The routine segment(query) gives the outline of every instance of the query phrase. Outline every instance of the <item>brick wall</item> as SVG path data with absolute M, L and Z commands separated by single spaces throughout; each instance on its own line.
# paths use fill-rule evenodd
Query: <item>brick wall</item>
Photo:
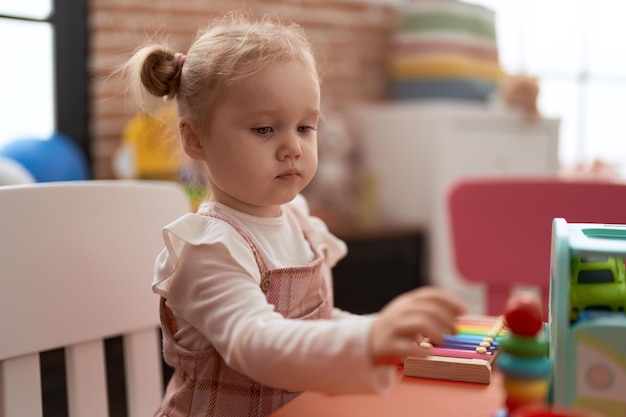
M 136 109 L 125 94 L 126 83 L 116 70 L 126 62 L 136 47 L 151 36 L 166 37 L 177 50 L 186 51 L 193 35 L 206 21 L 209 16 L 232 9 L 234 4 L 243 5 L 256 13 L 272 13 L 295 21 L 303 26 L 320 54 L 320 62 L 324 77 L 323 84 L 325 109 L 335 109 L 339 111 L 356 102 L 383 100 L 387 97 L 388 89 L 386 67 L 388 44 L 394 28 L 395 9 L 391 6 L 360 0 L 250 0 L 244 1 L 224 0 L 92 0 L 90 4 L 90 87 L 92 152 L 94 164 L 94 176 L 101 179 L 114 177 L 111 167 L 111 158 L 119 144 L 124 126 Z

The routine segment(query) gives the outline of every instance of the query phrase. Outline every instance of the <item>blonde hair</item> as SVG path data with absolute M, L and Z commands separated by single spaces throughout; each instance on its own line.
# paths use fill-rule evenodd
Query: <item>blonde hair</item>
M 141 106 L 148 102 L 146 92 L 158 97 L 176 100 L 179 116 L 188 116 L 197 121 L 200 127 L 206 128 L 213 109 L 218 105 L 220 97 L 229 86 L 238 81 L 253 75 L 272 63 L 282 60 L 297 60 L 306 64 L 318 78 L 315 52 L 300 26 L 292 22 L 284 23 L 275 18 L 265 17 L 257 19 L 249 13 L 242 11 L 235 11 L 214 19 L 202 30 L 198 33 L 186 56 L 164 44 L 154 44 L 140 48 L 128 62 L 127 68 L 131 73 L 131 90 Z

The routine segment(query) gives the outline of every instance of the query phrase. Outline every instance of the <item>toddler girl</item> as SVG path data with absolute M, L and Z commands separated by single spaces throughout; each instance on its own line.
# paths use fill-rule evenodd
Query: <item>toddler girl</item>
M 302 30 L 297 25 L 264 18 L 256 20 L 242 13 L 232 13 L 212 21 L 185 54 L 155 44 L 138 50 L 129 63 L 137 92 L 145 89 L 153 95 L 177 100 L 179 117 L 178 126 L 185 154 L 202 165 L 210 194 L 197 211 L 177 219 L 163 229 L 165 247 L 156 262 L 153 291 L 161 297 L 161 319 L 164 338 L 164 358 L 175 369 L 157 416 L 266 416 L 306 389 L 332 394 L 384 392 L 392 385 L 397 364 L 406 355 L 425 356 L 415 340 L 425 336 L 435 343 L 442 341 L 442 334 L 453 329 L 455 317 L 464 311 L 460 301 L 434 288 L 421 288 L 397 297 L 377 315 L 357 316 L 333 308 L 331 269 L 346 253 L 346 245 L 329 232 L 323 222 L 309 214 L 307 203 L 300 194 L 315 174 L 317 163 L 317 130 L 320 118 L 320 83 L 314 53 Z

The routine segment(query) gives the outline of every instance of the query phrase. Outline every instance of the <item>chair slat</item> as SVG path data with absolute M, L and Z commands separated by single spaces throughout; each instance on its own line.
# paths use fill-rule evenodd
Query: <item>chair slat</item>
M 161 368 L 160 333 L 157 327 L 126 335 L 124 339 L 125 369 L 127 385 L 128 411 L 129 417 L 140 417 L 153 415 L 161 399 L 163 392 L 163 385 Z
M 5 417 L 18 416 L 43 417 L 41 386 L 40 362 L 38 353 L 23 356 L 0 362 L 0 416 L 7 416 Z
M 105 353 L 102 339 L 90 342 L 74 345 L 66 348 L 66 359 L 68 402 L 69 413 L 70 417 L 88 416 L 93 417 L 109 417 L 108 406 Z

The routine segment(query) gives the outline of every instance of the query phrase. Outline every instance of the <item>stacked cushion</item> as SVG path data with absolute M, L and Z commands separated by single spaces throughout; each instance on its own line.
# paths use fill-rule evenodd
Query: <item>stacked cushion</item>
M 451 0 L 415 0 L 401 9 L 398 31 L 393 38 L 390 67 L 394 98 L 401 99 L 438 98 L 454 98 L 478 100 L 485 100 L 496 89 L 503 74 L 499 62 L 494 12 L 482 6 Z

